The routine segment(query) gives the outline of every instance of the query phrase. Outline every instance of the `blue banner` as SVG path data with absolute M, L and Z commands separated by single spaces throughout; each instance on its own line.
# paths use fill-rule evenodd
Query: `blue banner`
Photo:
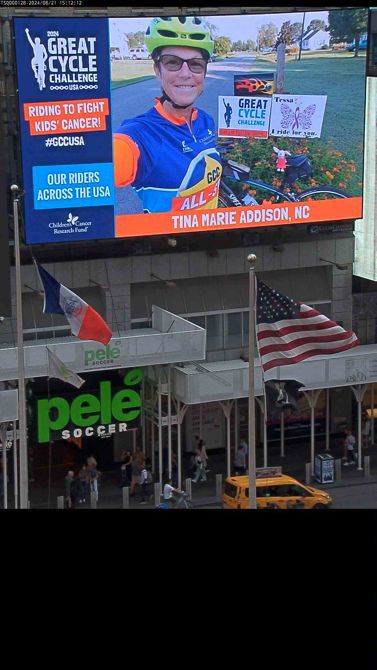
M 114 237 L 114 182 L 113 173 L 108 20 L 104 18 L 75 19 L 50 17 L 46 18 L 15 18 L 14 22 L 19 98 L 24 195 L 26 243 L 66 242 Z

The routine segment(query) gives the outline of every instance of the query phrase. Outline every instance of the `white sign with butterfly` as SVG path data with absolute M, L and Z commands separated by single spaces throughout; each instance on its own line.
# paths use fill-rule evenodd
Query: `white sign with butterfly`
M 269 134 L 271 136 L 275 136 L 297 138 L 319 138 L 321 134 L 323 119 L 326 106 L 327 96 L 317 95 L 302 95 L 274 94 L 272 99 Z

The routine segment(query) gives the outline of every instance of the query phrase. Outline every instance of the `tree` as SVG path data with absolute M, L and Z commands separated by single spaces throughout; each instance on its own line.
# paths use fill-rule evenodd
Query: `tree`
M 318 19 L 312 19 L 307 27 L 305 32 L 307 32 L 310 30 L 327 30 L 327 27 L 325 21 Z
M 271 22 L 267 24 L 263 24 L 258 31 L 257 42 L 259 51 L 266 48 L 272 48 L 275 44 L 278 31 L 277 27 Z
M 254 41 L 250 39 L 246 41 L 245 46 L 245 50 L 248 51 L 254 51 L 256 50 L 256 46 Z
M 218 35 L 219 30 L 218 28 L 215 24 L 211 22 L 206 19 L 206 23 L 210 31 L 211 36 L 214 40 Z
M 358 57 L 360 35 L 367 32 L 368 13 L 368 9 L 364 8 L 359 9 L 329 11 L 328 19 L 329 21 L 329 31 L 333 40 L 345 40 L 350 42 L 355 41 L 355 51 L 354 56 Z
M 131 48 L 140 47 L 144 46 L 145 42 L 145 32 L 143 31 L 139 31 L 134 33 L 132 32 L 126 34 L 126 35 L 128 39 L 130 49 Z
M 228 37 L 220 36 L 222 37 L 215 38 L 215 45 L 214 50 L 215 54 L 220 56 L 228 54 L 231 50 L 232 45 L 231 41 Z
M 240 40 L 235 41 L 237 42 L 233 42 L 232 46 L 232 50 L 235 51 L 244 51 L 245 49 L 245 43 Z
M 287 46 L 299 41 L 301 36 L 302 27 L 302 23 L 298 22 L 291 24 L 291 21 L 286 21 L 282 24 L 277 40 L 279 42 L 283 42 Z

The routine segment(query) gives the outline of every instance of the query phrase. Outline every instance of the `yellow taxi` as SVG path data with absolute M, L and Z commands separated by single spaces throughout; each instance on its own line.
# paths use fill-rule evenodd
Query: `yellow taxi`
M 312 509 L 328 508 L 333 500 L 330 495 L 324 491 L 303 484 L 293 478 L 282 473 L 280 467 L 256 469 L 256 496 L 258 509 L 291 509 L 295 508 Z M 225 481 L 223 497 L 223 509 L 249 509 L 249 479 L 247 475 L 228 477 Z

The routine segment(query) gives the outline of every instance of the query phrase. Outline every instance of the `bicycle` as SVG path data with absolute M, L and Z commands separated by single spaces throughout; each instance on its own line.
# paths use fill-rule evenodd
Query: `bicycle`
M 261 192 L 263 198 L 263 192 L 267 192 L 274 197 L 273 203 L 286 202 L 301 202 L 307 199 L 319 199 L 325 195 L 325 199 L 336 198 L 351 198 L 350 194 L 334 187 L 328 186 L 313 187 L 297 193 L 293 189 L 295 182 L 300 179 L 307 180 L 312 174 L 312 167 L 307 154 L 299 154 L 287 156 L 287 163 L 283 178 L 279 188 L 266 183 L 250 178 L 250 167 L 227 158 L 223 156 L 232 146 L 232 142 L 225 142 L 216 148 L 222 157 L 223 165 L 222 177 L 220 182 L 218 203 L 219 207 L 243 207 L 264 204 L 265 198 L 260 202 L 248 193 L 243 196 L 238 194 L 224 181 L 224 177 L 240 184 L 248 184 Z
M 46 67 L 45 65 L 41 66 L 42 65 L 37 64 L 36 69 L 37 70 L 36 75 L 37 82 L 40 90 L 41 90 L 45 87 L 45 73 Z
M 172 505 L 165 501 L 164 501 L 158 505 L 157 509 L 193 509 L 193 505 L 191 500 L 187 497 L 187 493 L 182 490 L 176 502 Z

